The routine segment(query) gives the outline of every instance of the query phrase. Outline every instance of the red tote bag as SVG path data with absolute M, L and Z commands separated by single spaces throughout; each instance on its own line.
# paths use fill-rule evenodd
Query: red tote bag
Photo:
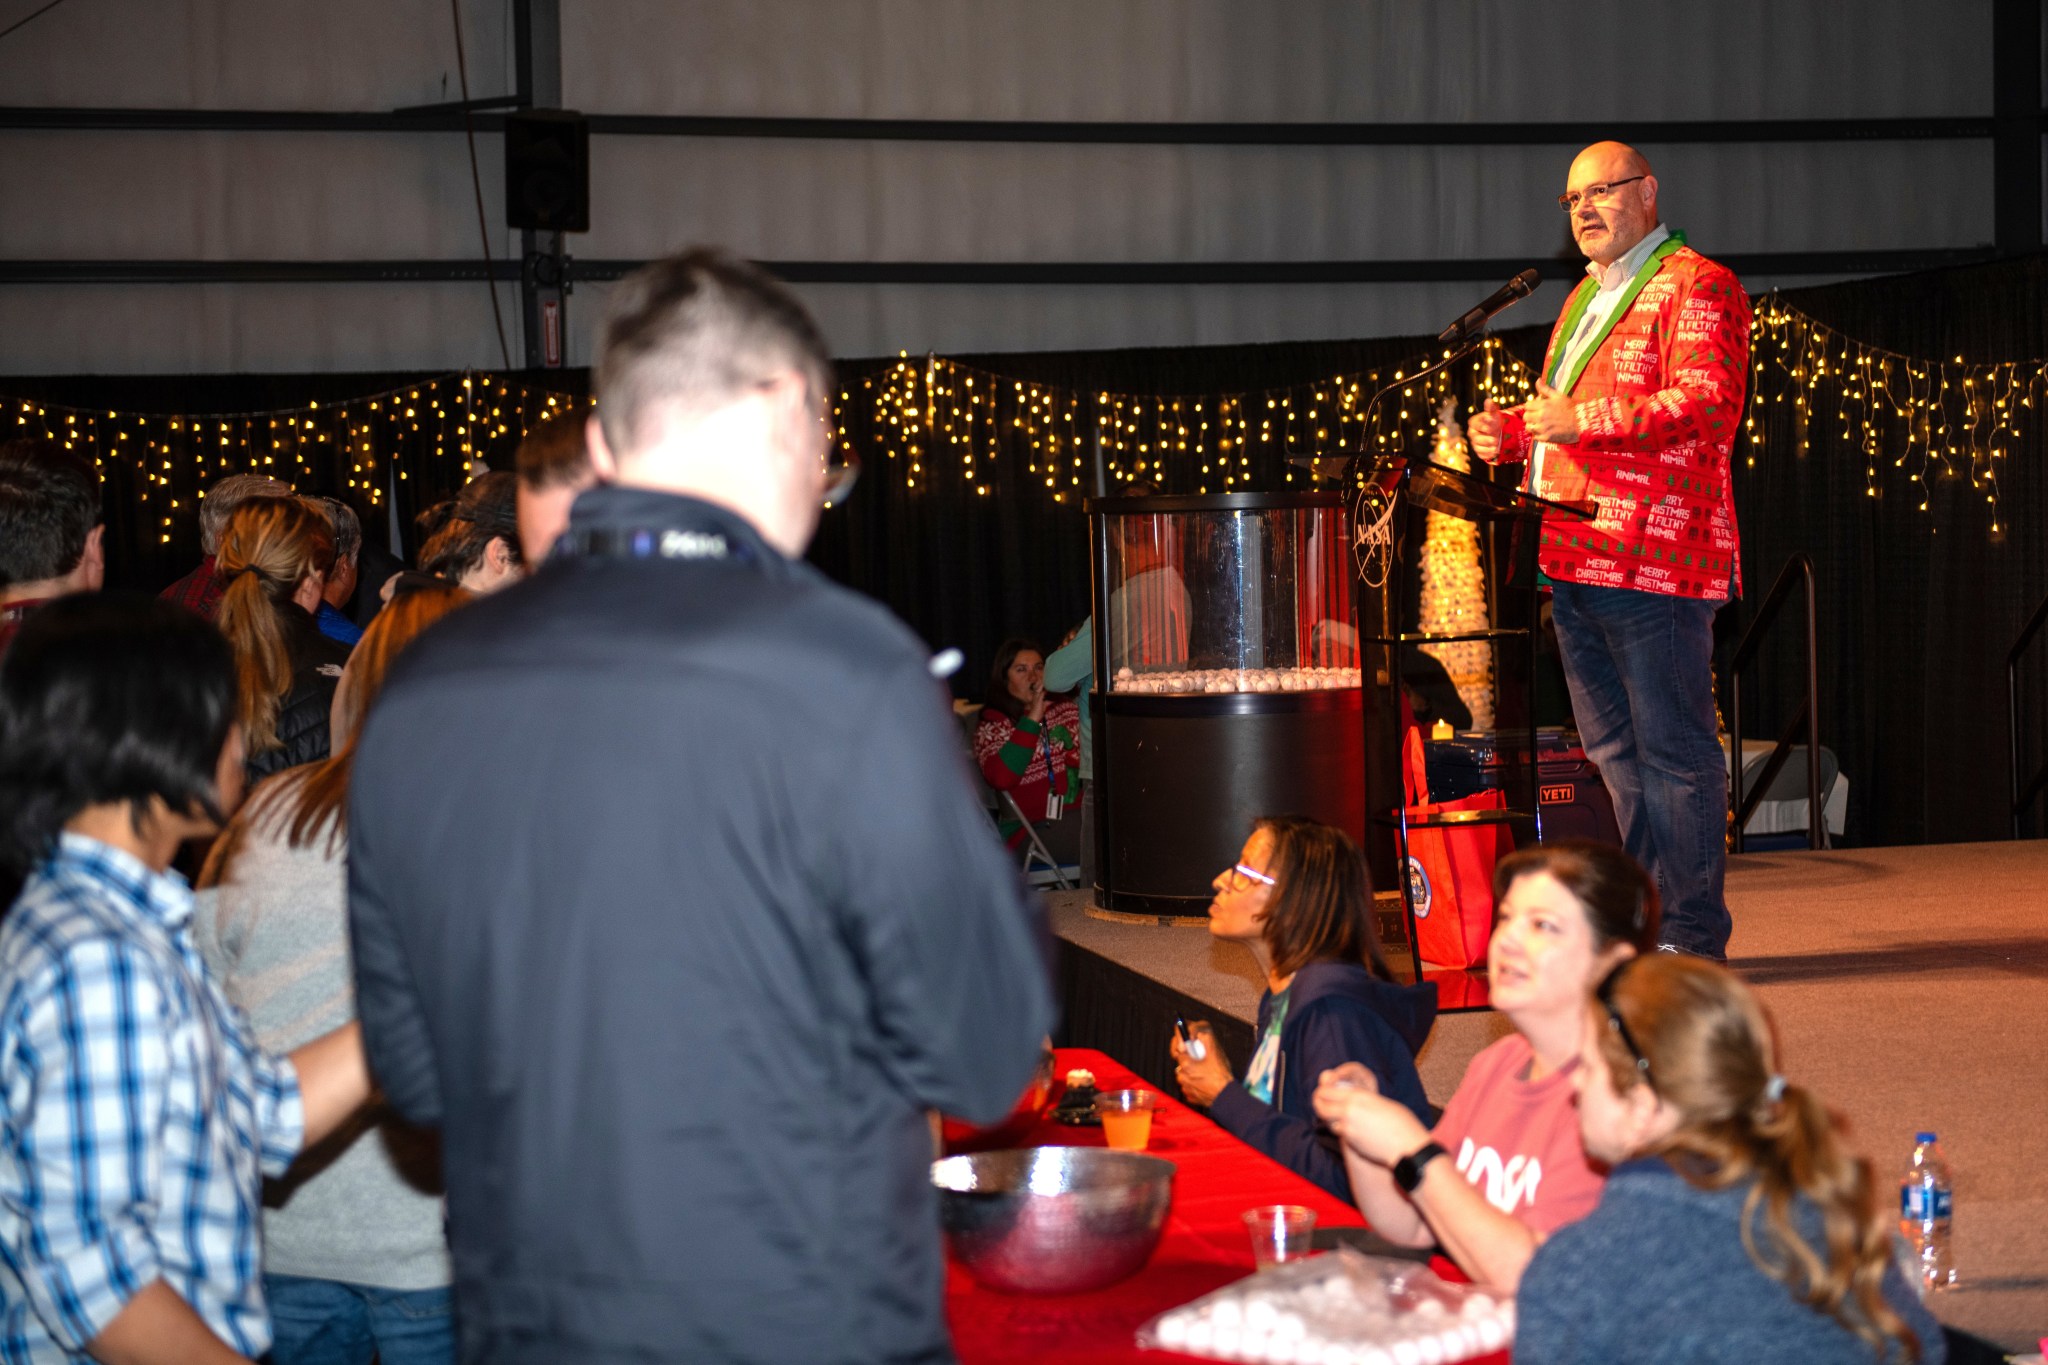
M 1486 824 L 1460 828 L 1417 828 L 1411 825 L 1407 833 L 1407 885 L 1415 917 L 1418 956 L 1427 963 L 1453 968 L 1484 967 L 1493 919 L 1492 875 L 1497 861 L 1514 847 L 1508 825 Z M 1453 801 L 1429 803 L 1426 767 L 1420 729 L 1410 728 L 1404 738 L 1405 815 L 1410 822 L 1445 813 L 1504 809 L 1505 797 L 1499 790 L 1484 790 Z

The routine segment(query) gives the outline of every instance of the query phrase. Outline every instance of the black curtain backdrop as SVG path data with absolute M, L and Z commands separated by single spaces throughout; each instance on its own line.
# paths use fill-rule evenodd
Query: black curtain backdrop
M 2048 590 L 2048 411 L 2028 411 L 2000 464 L 2000 533 L 1991 532 L 1991 508 L 1965 475 L 1932 479 L 1925 494 L 1884 460 L 1870 497 L 1861 442 L 1827 421 L 1833 400 L 1819 390 L 1810 416 L 1791 401 L 1795 379 L 1768 368 L 1750 405 L 1762 439 L 1753 469 L 1739 445 L 1735 481 L 1747 598 L 1721 614 L 1722 658 L 1787 559 L 1803 551 L 1818 568 L 1822 736 L 1852 782 L 1848 843 L 1889 844 L 1996 839 L 2008 836 L 2004 654 L 2028 611 Z M 947 457 L 931 454 L 922 484 L 911 488 L 898 438 L 869 400 L 903 358 L 842 360 L 842 423 L 865 461 L 862 482 L 847 505 L 826 513 L 810 557 L 827 574 L 886 603 L 935 648 L 960 647 L 969 661 L 953 682 L 958 695 L 980 697 L 997 642 L 1018 633 L 1052 645 L 1089 610 L 1086 521 L 1076 489 L 1054 503 L 1012 431 L 970 485 L 942 470 Z M 1783 299 L 1849 339 L 1913 356 L 1987 363 L 2048 358 L 2048 256 L 1799 291 Z M 1229 347 L 947 357 L 989 378 L 1086 394 L 1075 422 L 1092 425 L 1095 395 L 1293 394 L 1306 402 L 1318 381 L 1406 370 L 1435 350 L 1424 338 Z M 0 378 L 0 396 L 100 413 L 262 413 L 421 385 L 435 375 L 313 375 Z M 199 557 L 191 497 L 218 469 L 177 466 L 171 475 L 181 506 L 164 528 L 163 492 L 132 463 L 108 462 L 111 581 L 155 588 L 185 572 Z M 1775 736 L 1804 693 L 1797 603 L 1783 616 L 1744 696 L 1751 738 Z M 397 434 L 382 437 L 408 474 L 395 497 L 402 524 L 462 483 L 464 463 Z M 536 415 L 535 394 L 588 395 L 586 370 L 474 375 L 476 384 L 527 390 L 526 409 L 479 447 L 494 468 L 509 468 L 520 424 Z M 295 467 L 301 488 L 352 497 L 372 538 L 383 540 L 386 514 L 349 489 L 350 456 L 324 447 Z M 2048 723 L 2048 640 L 2028 660 L 2022 739 L 2029 768 L 2040 760 Z M 1251 444 L 1243 487 L 1277 488 L 1287 476 L 1283 443 Z M 1539 364 L 1550 318 L 1498 334 L 1506 354 Z M 1143 475 L 1170 492 L 1197 490 L 1196 462 L 1173 457 Z M 1467 367 L 1452 385 L 1465 411 L 1474 397 L 1476 371 Z
M 1993 533 L 1992 509 L 1964 472 L 1930 479 L 1922 512 L 1920 488 L 1891 464 L 1901 453 L 1894 438 L 1877 462 L 1876 496 L 1866 495 L 1864 451 L 1824 403 L 1804 422 L 1791 402 L 1751 402 L 1765 439 L 1753 470 L 1738 459 L 1735 480 L 1748 602 L 1723 615 L 1743 624 L 1791 555 L 1810 554 L 1818 575 L 1822 742 L 1836 751 L 1851 782 L 1850 842 L 1881 845 L 2002 839 L 2010 836 L 2005 655 L 2029 613 L 2048 591 L 2048 411 L 2039 389 L 1999 467 L 2001 531 Z M 2048 358 L 2048 256 L 1790 292 L 1785 300 L 1847 337 L 1907 355 L 1984 363 Z M 1753 737 L 1773 737 L 1798 706 L 1804 688 L 1797 601 L 1783 615 L 1761 664 Z M 2023 667 L 2022 770 L 2040 764 L 2048 719 L 2048 639 L 2037 640 Z M 1790 387 L 1785 376 L 1767 374 L 1758 396 L 1768 399 Z M 2048 830 L 2037 800 L 2026 832 Z

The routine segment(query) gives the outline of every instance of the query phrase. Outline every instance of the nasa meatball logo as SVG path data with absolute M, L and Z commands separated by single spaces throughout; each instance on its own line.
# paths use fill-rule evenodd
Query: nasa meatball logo
M 1414 916 L 1417 920 L 1426 919 L 1430 912 L 1432 896 L 1430 881 L 1427 872 L 1419 859 L 1411 855 L 1407 861 L 1409 899 L 1413 909 Z

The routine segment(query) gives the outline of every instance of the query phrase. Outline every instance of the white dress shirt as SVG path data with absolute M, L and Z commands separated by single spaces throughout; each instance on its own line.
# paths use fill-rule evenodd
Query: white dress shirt
M 1545 376 L 1546 382 L 1557 388 L 1562 377 L 1573 372 L 1579 361 L 1605 333 L 1608 321 L 1618 308 L 1629 284 L 1649 257 L 1670 235 L 1669 228 L 1660 223 L 1619 259 L 1606 266 L 1589 260 L 1585 270 L 1598 283 L 1597 291 L 1559 354 L 1556 366 Z M 1532 449 L 1528 484 L 1532 490 L 1541 488 L 1542 466 L 1550 443 L 1538 441 Z

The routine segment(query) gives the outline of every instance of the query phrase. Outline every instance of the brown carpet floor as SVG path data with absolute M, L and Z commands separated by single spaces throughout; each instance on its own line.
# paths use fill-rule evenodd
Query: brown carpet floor
M 1956 1175 L 1955 1249 L 1962 1286 L 1936 1300 L 1939 1317 L 2011 1349 L 2031 1349 L 2048 1330 L 2048 841 L 1743 856 L 1731 861 L 1727 893 L 1736 924 L 1730 962 L 1762 995 L 1777 1020 L 1787 1077 L 1816 1090 L 1846 1117 L 1853 1145 L 1873 1159 L 1888 1203 L 1917 1128 L 1937 1129 Z M 1059 935 L 1240 1018 L 1252 1017 L 1260 984 L 1249 955 L 1196 929 L 1109 924 L 1086 916 L 1081 892 L 1050 898 Z M 1506 1029 L 1497 1015 L 1482 1013 L 1444 1016 L 1419 1061 L 1425 1085 L 1439 1103 L 1451 1092 L 1471 1055 Z

